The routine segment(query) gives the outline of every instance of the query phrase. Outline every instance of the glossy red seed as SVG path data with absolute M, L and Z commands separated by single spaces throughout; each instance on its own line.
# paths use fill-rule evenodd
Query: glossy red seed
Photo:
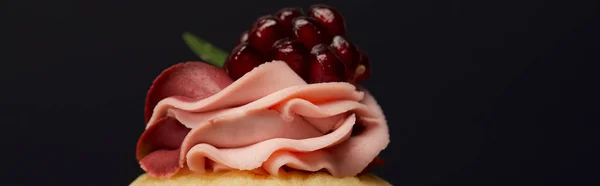
M 340 58 L 345 65 L 346 77 L 351 77 L 353 76 L 359 60 L 360 56 L 356 48 L 352 43 L 341 36 L 334 36 L 332 42 L 330 46 L 336 53 Z
M 259 18 L 253 25 L 249 32 L 248 37 L 248 41 L 250 45 L 257 49 L 263 54 L 268 54 L 274 42 L 284 37 L 285 37 L 284 31 L 282 26 L 277 19 L 277 18 L 271 15 L 267 15 Z
M 284 61 L 301 77 L 306 78 L 307 74 L 308 64 L 306 61 L 308 58 L 308 51 L 303 44 L 293 40 L 287 38 L 277 41 L 274 46 L 275 50 L 273 58 L 275 60 L 279 60 Z
M 306 48 L 311 48 L 318 44 L 328 43 L 329 37 L 324 31 L 324 29 L 315 19 L 304 16 L 300 16 L 293 20 L 293 30 L 294 34 L 293 38 L 298 41 L 304 44 Z
M 358 63 L 358 65 L 355 72 L 355 82 L 359 83 L 365 81 L 370 78 L 371 74 L 371 67 L 370 60 L 367 54 L 362 50 L 358 48 L 357 49 L 360 55 L 360 59 Z
M 327 45 L 320 44 L 313 47 L 309 56 L 310 71 L 309 78 L 308 77 L 310 83 L 335 82 L 341 82 L 346 80 L 344 71 L 345 67 L 344 65 L 334 51 L 330 49 Z
M 347 29 L 345 21 L 341 13 L 333 7 L 331 6 L 321 4 L 317 4 L 310 7 L 308 13 L 309 16 L 313 17 L 323 25 L 329 33 L 331 35 L 338 35 L 345 36 Z
M 248 31 L 244 31 L 240 36 L 240 37 L 237 44 L 240 44 L 248 41 Z
M 245 74 L 261 64 L 265 62 L 259 52 L 259 51 L 254 48 L 247 43 L 243 43 L 234 48 L 232 52 L 226 61 L 224 65 L 224 69 L 233 80 L 237 80 Z
M 293 27 L 292 22 L 295 18 L 303 15 L 302 9 L 298 8 L 281 8 L 275 15 L 279 20 L 283 28 L 284 33 L 288 36 L 292 36 L 293 34 Z

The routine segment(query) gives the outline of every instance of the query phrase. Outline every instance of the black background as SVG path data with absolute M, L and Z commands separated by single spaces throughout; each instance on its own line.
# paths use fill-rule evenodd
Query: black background
M 392 141 L 382 155 L 387 164 L 375 172 L 395 185 L 598 185 L 599 162 L 598 157 L 599 107 L 598 89 L 599 36 L 598 1 L 521 1 L 517 2 L 497 1 L 441 1 L 419 0 L 384 1 L 333 0 L 325 2 L 337 7 L 346 17 L 351 39 L 371 56 L 373 63 L 373 76 L 366 85 L 380 102 L 388 118 Z M 258 16 L 274 12 L 285 6 L 299 6 L 305 8 L 321 1 L 242 1 L 224 0 L 202 1 L 42 1 L 8 0 L 0 4 L 3 19 L 2 54 L 0 101 L 3 185 L 126 185 L 142 172 L 134 158 L 136 140 L 143 131 L 143 104 L 146 91 L 154 77 L 162 70 L 175 63 L 199 59 L 182 43 L 181 32 L 190 31 L 229 51 L 240 33 L 249 27 Z

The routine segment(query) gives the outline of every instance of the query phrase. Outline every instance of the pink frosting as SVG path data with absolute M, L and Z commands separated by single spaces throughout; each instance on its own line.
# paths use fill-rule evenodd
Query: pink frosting
M 354 176 L 361 172 L 389 143 L 389 136 L 387 124 L 383 112 L 373 97 L 365 90 L 348 83 L 328 83 L 308 84 L 283 62 L 273 61 L 259 66 L 221 91 L 207 98 L 200 100 L 191 100 L 180 97 L 171 97 L 163 99 L 157 104 L 147 125 L 147 129 L 158 123 L 166 117 L 173 118 L 190 130 L 177 150 L 179 154 L 179 169 L 187 166 L 190 170 L 198 172 L 238 169 L 278 175 L 288 168 L 307 171 L 325 170 L 334 176 Z M 352 134 L 353 125 L 364 125 L 364 130 L 358 134 Z

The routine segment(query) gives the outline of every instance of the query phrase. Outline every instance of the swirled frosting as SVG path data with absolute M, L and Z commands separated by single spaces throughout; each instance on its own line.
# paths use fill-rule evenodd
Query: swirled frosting
M 261 65 L 215 94 L 206 98 L 197 100 L 183 97 L 173 96 L 161 100 L 156 106 L 138 143 L 137 157 L 143 169 L 154 177 L 170 177 L 180 169 L 186 167 L 195 172 L 233 170 L 249 170 L 259 173 L 277 175 L 290 169 L 309 171 L 325 170 L 334 176 L 354 176 L 361 172 L 389 143 L 389 134 L 384 114 L 375 100 L 365 89 L 344 82 L 308 84 L 282 61 L 274 61 Z

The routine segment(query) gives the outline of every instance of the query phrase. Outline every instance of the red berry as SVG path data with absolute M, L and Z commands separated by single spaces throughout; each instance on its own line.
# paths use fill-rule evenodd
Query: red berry
M 346 70 L 346 77 L 352 77 L 354 74 L 360 56 L 354 45 L 341 36 L 335 36 L 332 41 L 332 42 L 330 46 L 336 53 L 340 58 L 345 65 L 346 67 L 345 72 Z
M 303 15 L 302 9 L 298 8 L 281 8 L 275 15 L 279 20 L 283 28 L 284 33 L 289 36 L 293 35 L 292 27 L 293 28 L 292 22 L 295 18 Z
M 308 58 L 308 51 L 303 44 L 293 40 L 287 38 L 277 41 L 274 46 L 275 50 L 273 60 L 279 60 L 284 61 L 301 77 L 305 78 L 307 74 L 307 65 L 306 61 Z
M 310 70 L 309 79 L 308 77 L 310 83 L 335 82 L 341 82 L 345 80 L 344 69 L 346 68 L 339 58 L 329 46 L 320 44 L 313 47 L 309 56 Z
M 323 25 L 331 35 L 338 35 L 345 36 L 347 30 L 345 21 L 343 17 L 340 12 L 333 7 L 327 5 L 319 4 L 318 5 L 314 5 L 310 7 L 308 15 L 313 17 Z
M 243 43 L 234 48 L 232 52 L 226 61 L 224 65 L 225 70 L 228 74 L 233 80 L 237 80 L 245 74 L 250 71 L 264 62 L 264 61 L 258 50 L 257 50 L 246 43 Z
M 282 25 L 278 21 L 274 16 L 270 15 L 266 15 L 259 18 L 254 24 L 249 32 L 248 37 L 248 41 L 250 45 L 262 52 L 264 54 L 268 54 L 274 42 L 284 37 L 285 36 Z
M 248 38 L 248 31 L 244 31 L 240 36 L 240 37 L 237 44 L 241 44 L 242 43 L 247 42 Z
M 315 19 L 304 16 L 300 16 L 293 20 L 293 25 L 294 39 L 304 44 L 307 48 L 311 48 L 318 44 L 328 43 L 329 39 L 327 35 L 324 31 L 324 29 Z
M 371 75 L 371 71 L 370 60 L 367 54 L 362 50 L 357 48 L 357 49 L 359 52 L 360 56 L 360 60 L 358 61 L 358 65 L 355 71 L 355 76 L 354 74 L 355 80 L 355 82 L 360 83 L 358 82 L 362 82 L 368 79 Z

